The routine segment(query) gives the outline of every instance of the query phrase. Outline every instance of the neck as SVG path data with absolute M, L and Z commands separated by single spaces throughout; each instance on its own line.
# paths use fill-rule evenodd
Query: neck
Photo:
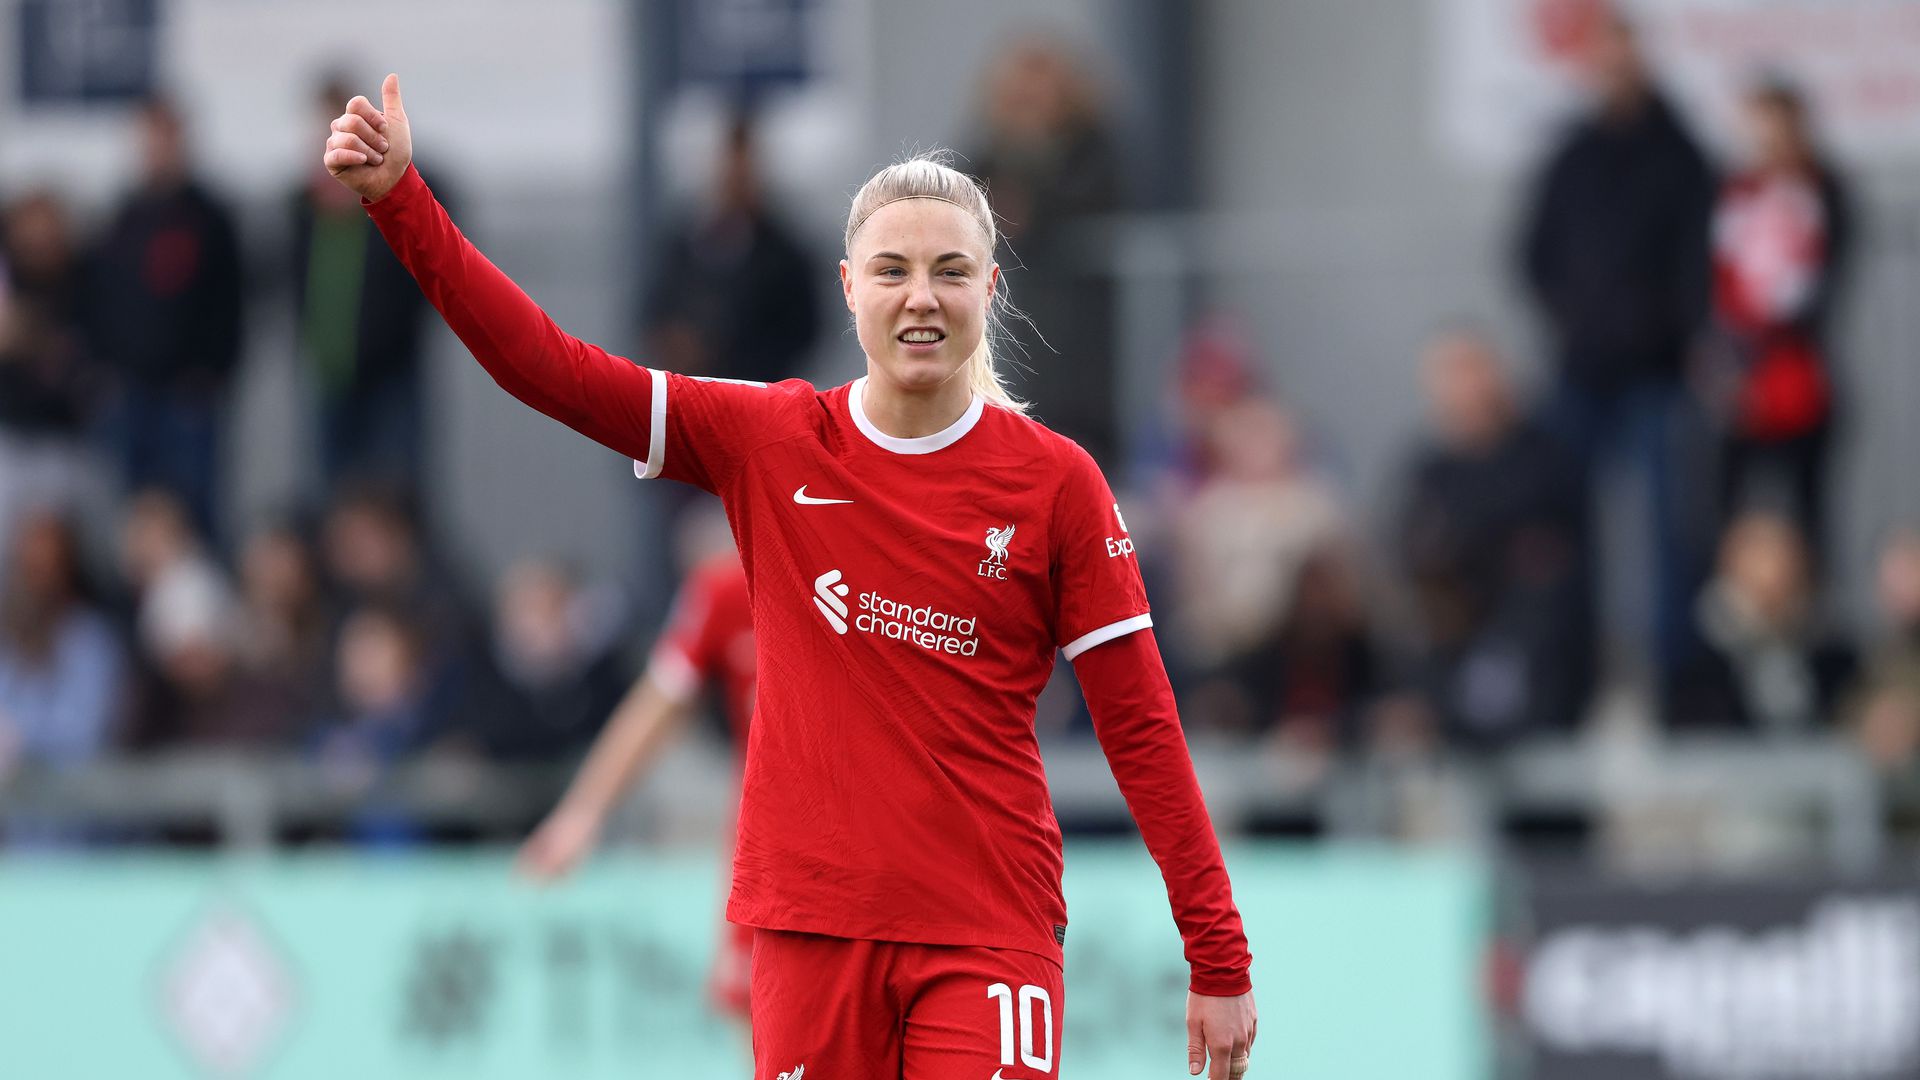
M 1602 107 L 1602 115 L 1606 123 L 1616 126 L 1624 126 L 1637 122 L 1648 109 L 1652 100 L 1650 90 L 1644 87 L 1632 87 L 1619 90 L 1607 96 Z
M 911 389 L 900 387 L 890 381 L 875 366 L 870 365 L 862 403 L 863 410 L 873 425 L 885 434 L 897 438 L 920 438 L 941 432 L 959 420 L 971 405 L 973 395 L 962 370 L 937 385 Z
M 1813 162 L 1811 154 L 1798 151 L 1793 151 L 1762 163 L 1760 170 L 1763 174 L 1774 176 L 1798 176 L 1813 173 Z

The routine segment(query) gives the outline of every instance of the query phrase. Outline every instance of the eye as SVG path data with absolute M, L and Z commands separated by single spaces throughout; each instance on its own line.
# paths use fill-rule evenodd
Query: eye
M 896 266 L 884 267 L 880 272 L 880 276 L 884 277 L 901 278 L 905 277 L 906 273 L 904 268 Z
M 944 276 L 950 279 L 959 280 L 963 280 L 968 276 L 965 270 L 950 268 L 943 272 Z

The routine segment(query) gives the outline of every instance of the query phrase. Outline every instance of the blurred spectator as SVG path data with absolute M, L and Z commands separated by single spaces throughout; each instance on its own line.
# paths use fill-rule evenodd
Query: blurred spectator
M 428 307 L 415 281 L 378 236 L 357 197 L 327 174 L 316 154 L 308 154 L 312 169 L 292 197 L 293 244 L 292 265 L 299 345 L 315 403 L 323 493 L 330 494 L 352 479 L 395 483 L 415 492 L 422 490 L 422 347 Z M 328 78 L 317 90 L 316 106 L 326 122 L 331 122 L 355 93 L 344 78 Z M 445 179 L 435 175 L 434 188 L 443 203 L 447 202 Z
M 5 579 L 0 582 L 0 774 L 11 757 L 62 764 L 81 763 L 102 753 L 115 731 L 126 691 L 124 654 L 117 636 L 83 580 L 78 544 L 73 526 L 55 514 L 40 511 L 24 518 L 8 551 Z
M 1094 84 L 1062 44 L 1040 36 L 1014 42 L 986 74 L 983 128 L 970 165 L 992 197 L 1008 252 L 999 256 L 1007 295 L 1032 321 L 1014 320 L 1009 329 L 1024 351 L 1028 371 L 1016 366 L 1015 394 L 1033 403 L 1038 419 L 1078 442 L 1110 469 L 1119 446 L 1117 406 L 1118 385 L 1110 283 L 1091 271 L 1073 230 L 1083 219 L 1120 210 L 1122 164 Z
M 240 245 L 228 209 L 189 173 L 192 160 L 182 117 L 169 102 L 154 99 L 140 113 L 144 168 L 140 185 L 126 197 L 97 252 L 84 305 L 93 354 L 120 380 L 107 432 L 127 491 L 157 486 L 181 497 L 202 535 L 216 535 L 221 484 L 221 438 L 231 382 L 240 357 L 242 302 Z
M 1818 155 L 1800 93 L 1785 84 L 1768 83 L 1749 91 L 1744 105 L 1752 161 L 1723 186 L 1714 219 L 1713 251 L 1717 378 L 1710 386 L 1722 424 L 1723 517 L 1729 519 L 1745 506 L 1759 502 L 1789 515 L 1801 529 L 1817 558 L 1825 543 L 1825 498 L 1822 488 L 1834 414 L 1830 330 L 1849 239 L 1849 202 L 1837 173 Z
M 473 681 L 456 714 L 461 733 L 473 736 L 488 757 L 507 760 L 553 760 L 584 750 L 626 692 L 630 676 L 618 656 L 619 611 L 603 597 L 581 588 L 569 574 L 554 564 L 528 559 L 509 568 L 497 591 L 492 631 L 484 662 L 476 664 Z
M 1253 372 L 1257 361 L 1242 329 L 1232 320 L 1216 315 L 1200 320 L 1189 329 L 1180 349 L 1173 391 L 1166 399 L 1177 412 L 1167 419 L 1172 431 L 1147 433 L 1153 441 L 1137 452 L 1143 467 L 1162 474 L 1158 482 L 1174 484 L 1177 489 L 1186 490 L 1210 477 L 1216 468 L 1207 434 L 1220 412 L 1261 391 Z
M 77 253 L 67 207 L 53 190 L 34 190 L 12 198 L 0 212 L 0 261 L 5 264 L 4 280 L 10 305 L 28 305 L 40 309 L 51 323 L 63 330 L 71 329 L 77 317 L 80 285 Z
M 0 209 L 0 547 L 4 546 L 14 519 L 29 506 L 72 506 L 80 499 L 91 471 L 85 436 L 100 389 L 98 377 L 83 354 L 77 322 L 78 265 L 66 209 L 52 192 L 37 192 L 17 198 Z
M 1854 668 L 1852 652 L 1845 645 L 1824 633 L 1817 623 L 1805 540 L 1789 520 L 1769 513 L 1750 512 L 1737 519 L 1723 538 L 1716 573 L 1699 599 L 1697 614 L 1702 647 L 1681 670 L 1669 690 L 1669 722 L 1675 729 L 1732 728 L 1772 735 L 1795 735 L 1823 730 Z
M 714 203 L 680 219 L 687 223 L 669 237 L 656 260 L 646 310 L 647 362 L 691 374 L 769 382 L 800 376 L 818 333 L 820 298 L 814 285 L 823 267 L 766 199 L 760 178 L 752 118 L 743 114 L 735 118 L 727 131 L 713 187 Z
M 242 610 L 223 571 L 206 553 L 183 504 L 172 494 L 152 489 L 138 495 L 130 506 L 122 536 L 122 559 L 126 576 L 136 590 L 136 631 L 145 669 L 132 742 L 140 746 L 188 744 L 261 747 L 290 739 L 304 721 L 283 689 L 246 671 L 239 655 L 245 624 Z
M 358 486 L 338 496 L 328 509 L 323 525 L 323 553 L 330 582 L 351 603 L 393 602 L 414 611 L 430 638 L 458 637 L 469 624 L 463 603 L 449 573 L 425 543 L 411 499 L 397 489 L 381 486 Z
M 1691 470 L 1681 451 L 1687 413 L 1681 378 L 1687 354 L 1704 323 L 1708 296 L 1707 234 L 1713 188 L 1709 167 L 1679 117 L 1653 84 L 1631 27 L 1616 15 L 1598 21 L 1583 58 L 1596 103 L 1553 152 L 1537 178 L 1523 234 L 1525 277 L 1550 327 L 1558 354 L 1558 387 L 1551 426 L 1596 465 L 1616 453 L 1632 463 L 1648 488 L 1653 560 L 1653 660 L 1669 672 L 1688 642 L 1688 607 L 1697 575 L 1696 509 L 1700 496 L 1685 489 Z
M 420 626 L 398 605 L 375 602 L 355 609 L 342 624 L 334 666 L 334 691 L 339 711 L 319 731 L 317 750 L 324 764 L 348 771 L 375 770 L 425 748 L 442 733 L 441 717 L 432 706 L 432 674 Z
M 1160 593 L 1161 582 L 1173 577 L 1168 560 L 1174 555 L 1169 529 L 1188 498 L 1218 471 L 1209 436 L 1220 414 L 1260 391 L 1252 370 L 1256 362 L 1248 340 L 1234 321 L 1214 314 L 1196 321 L 1187 331 L 1178 355 L 1172 386 L 1161 397 L 1161 408 L 1132 433 L 1131 454 L 1136 483 L 1141 489 L 1139 500 L 1124 500 L 1138 557 L 1151 596 Z
M 1894 534 L 1882 550 L 1878 571 L 1878 601 L 1886 623 L 1884 635 L 1850 696 L 1847 713 L 1859 743 L 1871 761 L 1885 774 L 1911 773 L 1920 759 L 1920 532 L 1908 528 Z
M 296 715 L 308 718 L 316 716 L 327 701 L 335 617 L 322 584 L 316 553 L 304 532 L 292 521 L 281 521 L 254 530 L 242 547 L 240 566 L 244 627 L 240 651 L 241 661 L 255 677 L 279 687 Z
M 1314 551 L 1298 571 L 1293 604 L 1280 628 L 1268 669 L 1251 668 L 1253 700 L 1269 705 L 1279 735 L 1293 748 L 1324 752 L 1352 748 L 1361 734 L 1361 717 L 1379 691 L 1382 672 L 1361 587 L 1358 553 L 1337 540 Z
M 1274 403 L 1255 397 L 1220 410 L 1207 434 L 1210 455 L 1219 469 L 1176 514 L 1172 530 L 1178 604 L 1174 617 L 1184 661 L 1200 682 L 1194 691 L 1208 703 L 1198 711 L 1222 727 L 1265 731 L 1279 720 L 1290 690 L 1311 698 L 1318 692 L 1287 684 L 1287 646 L 1313 640 L 1313 649 L 1324 652 L 1328 645 L 1316 635 L 1344 636 L 1346 616 L 1334 611 L 1319 612 L 1333 620 L 1325 627 L 1303 627 L 1295 621 L 1309 565 L 1325 559 L 1332 577 L 1317 584 L 1328 592 L 1315 597 L 1324 608 L 1345 609 L 1338 562 L 1351 557 L 1354 530 L 1336 496 L 1301 462 L 1293 420 Z M 1309 677 L 1303 669 L 1295 676 L 1343 688 L 1352 680 L 1331 672 Z M 1337 711 L 1348 703 L 1342 693 L 1338 700 L 1315 705 L 1315 711 Z
M 1434 434 L 1414 456 L 1398 527 L 1398 553 L 1415 596 L 1421 655 L 1419 683 L 1455 741 L 1487 747 L 1540 731 L 1567 731 L 1579 724 L 1592 690 L 1595 660 L 1587 483 L 1579 460 L 1522 412 L 1495 346 L 1478 332 L 1455 329 L 1438 334 L 1426 345 L 1423 372 Z
M 329 582 L 336 591 L 335 601 L 344 611 L 371 606 L 391 607 L 407 614 L 410 635 L 427 672 L 433 708 L 446 712 L 459 688 L 466 647 L 473 638 L 476 620 L 453 576 L 425 541 L 411 502 L 402 492 L 384 486 L 359 486 L 342 493 L 329 508 L 323 525 L 322 550 Z

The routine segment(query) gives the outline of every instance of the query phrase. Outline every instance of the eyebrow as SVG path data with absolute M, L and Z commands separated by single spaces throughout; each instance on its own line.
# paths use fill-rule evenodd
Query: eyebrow
M 951 251 L 938 256 L 934 261 L 935 265 L 945 262 L 960 259 L 972 261 L 974 257 L 967 253 L 959 251 Z M 869 262 L 877 260 L 888 260 L 902 262 L 911 261 L 905 255 L 889 251 L 882 251 L 870 256 Z

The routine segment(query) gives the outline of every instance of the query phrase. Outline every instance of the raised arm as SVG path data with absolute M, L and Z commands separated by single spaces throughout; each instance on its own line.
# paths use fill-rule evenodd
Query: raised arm
M 655 387 L 655 374 L 566 333 L 461 234 L 412 166 L 412 140 L 396 74 L 383 82 L 381 108 L 357 96 L 332 123 L 323 160 L 331 175 L 360 196 L 383 236 L 458 337 L 502 388 L 531 407 L 636 460 L 647 459 L 657 403 L 664 404 L 664 389 Z

